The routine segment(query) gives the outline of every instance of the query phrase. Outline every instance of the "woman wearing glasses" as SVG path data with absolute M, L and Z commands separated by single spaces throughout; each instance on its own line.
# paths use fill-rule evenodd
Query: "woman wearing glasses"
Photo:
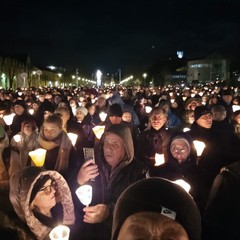
M 40 168 L 31 166 L 24 169 L 16 173 L 12 178 L 10 182 L 10 199 L 14 209 L 19 218 L 26 224 L 25 228 L 22 228 L 19 233 L 21 240 L 23 231 L 29 235 L 33 235 L 33 239 L 45 239 L 51 230 L 53 228 L 60 224 L 69 225 L 73 225 L 75 221 L 74 209 L 70 191 L 67 183 L 63 177 L 58 172 L 54 171 L 44 170 Z M 28 239 L 27 237 L 22 239 Z

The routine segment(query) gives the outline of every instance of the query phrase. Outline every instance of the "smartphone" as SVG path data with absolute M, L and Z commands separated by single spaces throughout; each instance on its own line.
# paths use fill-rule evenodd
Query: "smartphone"
M 94 162 L 95 163 L 94 148 L 83 148 L 85 162 L 92 159 Z M 91 178 L 91 181 L 95 181 L 94 177 L 92 180 Z

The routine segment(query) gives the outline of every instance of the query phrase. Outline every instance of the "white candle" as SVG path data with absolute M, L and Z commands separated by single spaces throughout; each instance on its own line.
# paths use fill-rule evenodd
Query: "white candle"
M 107 114 L 108 113 L 102 112 L 100 113 L 99 114 L 100 120 L 103 122 L 106 120 Z
M 46 150 L 41 148 L 39 148 L 37 149 L 29 152 L 29 156 L 30 156 L 35 165 L 35 166 L 42 167 L 44 165 L 46 154 Z
M 196 151 L 197 151 L 197 155 L 198 157 L 201 156 L 204 149 L 206 145 L 204 144 L 206 143 L 196 140 L 193 141 Z
M 18 134 L 13 136 L 15 142 L 17 142 L 17 143 L 21 141 L 21 135 Z
M 67 240 L 69 239 L 70 231 L 69 227 L 62 225 L 60 225 L 52 229 L 49 235 L 50 239 L 53 240 Z
M 155 162 L 154 166 L 159 166 L 165 163 L 165 161 L 164 154 L 160 154 L 156 153 L 155 156 Z
M 73 146 L 75 146 L 78 136 L 77 134 L 71 133 L 67 133 L 68 136 L 71 141 Z
M 181 186 L 188 194 L 191 188 L 190 184 L 189 184 L 185 181 L 183 179 L 180 179 L 173 181 L 174 183 L 180 186 Z
M 105 127 L 106 126 L 102 126 L 98 125 L 99 126 L 96 126 L 92 129 L 94 133 L 98 140 L 99 139 L 100 139 L 103 133 L 104 133 Z
M 146 113 L 150 113 L 152 111 L 152 107 L 148 106 L 145 107 Z
M 88 207 L 92 200 L 92 186 L 88 185 L 83 185 L 79 187 L 76 191 L 77 192 L 75 192 L 82 204 L 86 205 L 86 207 L 87 205 Z

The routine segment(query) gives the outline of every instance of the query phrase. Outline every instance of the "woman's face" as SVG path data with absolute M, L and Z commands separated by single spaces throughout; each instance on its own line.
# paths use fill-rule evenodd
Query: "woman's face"
M 121 138 L 117 135 L 113 133 L 108 133 L 105 138 L 104 141 L 103 145 L 104 157 L 107 163 L 113 168 L 115 168 L 123 159 L 125 155 L 125 151 L 124 144 Z
M 85 117 L 84 113 L 80 112 L 82 111 L 77 111 L 76 113 L 76 117 L 78 121 L 83 121 Z
M 27 123 L 23 126 L 23 133 L 27 136 L 31 136 L 33 132 L 33 130 L 31 124 Z
M 240 114 L 236 116 L 235 121 L 239 124 L 240 124 Z
M 167 121 L 167 117 L 163 114 L 153 114 L 150 118 L 150 122 L 152 127 L 156 130 L 158 130 L 162 128 L 166 122 Z
M 174 158 L 178 160 L 179 163 L 184 162 L 189 157 L 190 153 L 190 149 L 188 145 L 184 140 L 180 139 L 177 139 L 173 141 L 170 148 L 171 153 Z
M 50 178 L 38 192 L 33 200 L 32 205 L 38 209 L 42 213 L 50 211 L 50 209 L 56 205 L 56 200 L 55 195 L 56 191 L 52 181 Z
M 166 240 L 174 239 L 175 240 L 189 240 L 188 236 L 184 228 L 178 223 L 176 221 L 164 216 L 159 213 L 153 212 L 140 212 L 132 215 L 127 218 L 124 222 L 120 230 L 117 240 L 123 240 L 127 239 L 136 240 L 144 239 L 159 240 L 159 239 Z

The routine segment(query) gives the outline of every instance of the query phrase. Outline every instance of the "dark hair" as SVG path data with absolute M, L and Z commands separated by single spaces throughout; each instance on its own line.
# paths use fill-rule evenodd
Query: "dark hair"
M 21 125 L 21 132 L 26 124 L 32 125 L 31 126 L 33 131 L 36 130 L 37 126 L 36 121 L 32 119 L 27 119 L 29 120 L 24 120 Z
M 54 113 L 50 115 L 49 115 L 45 121 L 47 123 L 51 123 L 58 124 L 56 125 L 60 128 L 62 128 L 62 124 L 63 124 L 62 120 L 61 115 L 60 113 Z

